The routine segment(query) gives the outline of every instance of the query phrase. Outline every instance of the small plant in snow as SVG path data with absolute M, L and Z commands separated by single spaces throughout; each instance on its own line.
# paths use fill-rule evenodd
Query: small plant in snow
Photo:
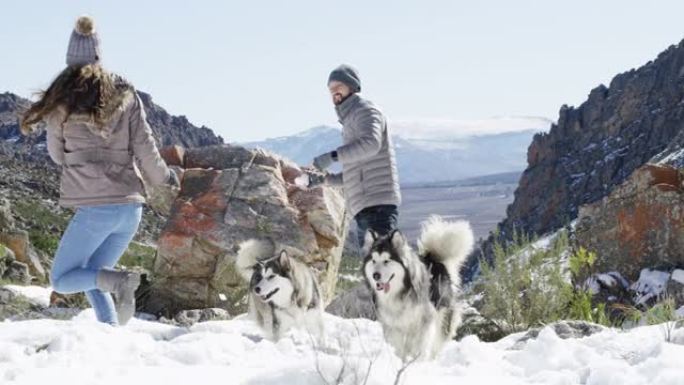
M 557 236 L 549 249 L 536 248 L 529 237 L 516 231 L 510 244 L 503 245 L 497 242 L 494 246 L 494 260 L 491 266 L 483 260 L 481 284 L 484 304 L 481 310 L 482 316 L 489 319 L 505 334 L 524 330 L 556 321 L 563 318 L 569 299 L 570 291 L 561 264 L 568 245 L 567 233 L 562 232 Z

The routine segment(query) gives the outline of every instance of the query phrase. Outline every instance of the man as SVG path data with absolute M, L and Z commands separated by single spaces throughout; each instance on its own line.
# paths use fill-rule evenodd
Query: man
M 366 229 L 371 229 L 380 234 L 386 234 L 397 227 L 398 207 L 401 200 L 394 148 L 386 119 L 378 107 L 360 95 L 361 88 L 359 74 L 352 66 L 342 65 L 332 71 L 328 80 L 328 86 L 339 120 L 343 127 L 343 144 L 334 150 L 318 156 L 313 161 L 314 167 L 325 171 L 333 162 L 340 161 L 342 166 L 342 173 L 327 173 L 323 180 L 315 181 L 311 184 L 325 183 L 343 186 L 346 203 L 357 224 L 357 238 L 359 246 L 362 247 Z

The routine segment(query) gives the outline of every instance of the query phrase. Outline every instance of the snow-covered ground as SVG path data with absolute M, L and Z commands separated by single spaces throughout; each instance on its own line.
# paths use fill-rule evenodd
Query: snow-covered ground
M 255 325 L 244 317 L 228 321 L 207 322 L 184 328 L 135 319 L 125 327 L 114 328 L 95 322 L 92 310 L 86 310 L 70 321 L 42 320 L 0 323 L 0 384 L 164 384 L 317 384 L 334 383 L 340 372 L 343 384 L 363 383 L 370 366 L 367 384 L 391 384 L 402 365 L 384 342 L 379 324 L 365 320 L 348 320 L 326 315 L 327 341 L 314 344 L 308 334 L 296 331 L 276 343 L 264 340 Z M 549 328 L 543 330 L 538 337 L 518 347 L 514 346 L 520 335 L 513 335 L 495 343 L 483 343 L 473 336 L 448 344 L 435 361 L 414 363 L 404 371 L 404 384 L 585 384 L 638 384 L 679 385 L 684 383 L 684 329 L 675 329 L 670 342 L 666 342 L 665 325 L 638 328 L 625 332 L 609 330 L 585 338 L 562 340 Z

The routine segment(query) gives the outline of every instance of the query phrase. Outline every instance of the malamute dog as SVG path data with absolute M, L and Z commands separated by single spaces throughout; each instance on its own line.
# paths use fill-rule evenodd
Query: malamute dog
M 276 254 L 274 244 L 268 241 L 252 239 L 241 243 L 237 257 L 236 264 L 239 271 L 249 284 L 249 314 L 265 332 L 268 339 L 277 340 L 288 330 L 295 325 L 301 326 L 317 337 L 321 336 L 323 327 L 322 319 L 323 305 L 319 286 L 313 272 L 303 263 L 292 257 L 284 250 Z
M 381 237 L 370 229 L 366 234 L 363 249 L 365 257 L 362 267 L 364 277 L 372 294 L 378 320 L 382 324 L 385 338 L 395 349 L 397 355 L 405 359 L 411 358 L 430 359 L 436 355 L 444 343 L 454 337 L 456 328 L 461 319 L 460 309 L 456 306 L 456 291 L 460 282 L 459 269 L 474 245 L 474 237 L 468 221 L 445 222 L 439 216 L 433 216 L 422 224 L 422 231 L 418 244 L 418 253 L 414 252 L 402 234 L 396 230 Z

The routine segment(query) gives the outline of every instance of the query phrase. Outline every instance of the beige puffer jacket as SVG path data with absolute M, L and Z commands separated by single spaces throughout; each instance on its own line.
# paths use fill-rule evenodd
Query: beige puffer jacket
M 349 209 L 353 217 L 365 208 L 380 205 L 401 205 L 401 197 L 394 145 L 385 116 L 378 107 L 358 94 L 353 94 L 342 103 L 336 107 L 340 122 L 343 126 L 343 144 L 336 149 L 338 158 L 342 165 L 342 173 L 330 174 L 326 179 L 330 184 L 343 185 L 345 198 Z
M 143 179 L 150 187 L 169 182 L 170 171 L 157 149 L 141 100 L 132 87 L 121 79 L 117 79 L 117 92 L 106 109 L 106 125 L 101 129 L 97 128 L 88 116 L 73 114 L 64 122 L 64 111 L 55 111 L 47 119 L 47 146 L 49 154 L 53 161 L 62 166 L 59 205 L 65 207 L 135 202 L 146 203 Z M 141 175 L 137 162 L 142 170 Z

